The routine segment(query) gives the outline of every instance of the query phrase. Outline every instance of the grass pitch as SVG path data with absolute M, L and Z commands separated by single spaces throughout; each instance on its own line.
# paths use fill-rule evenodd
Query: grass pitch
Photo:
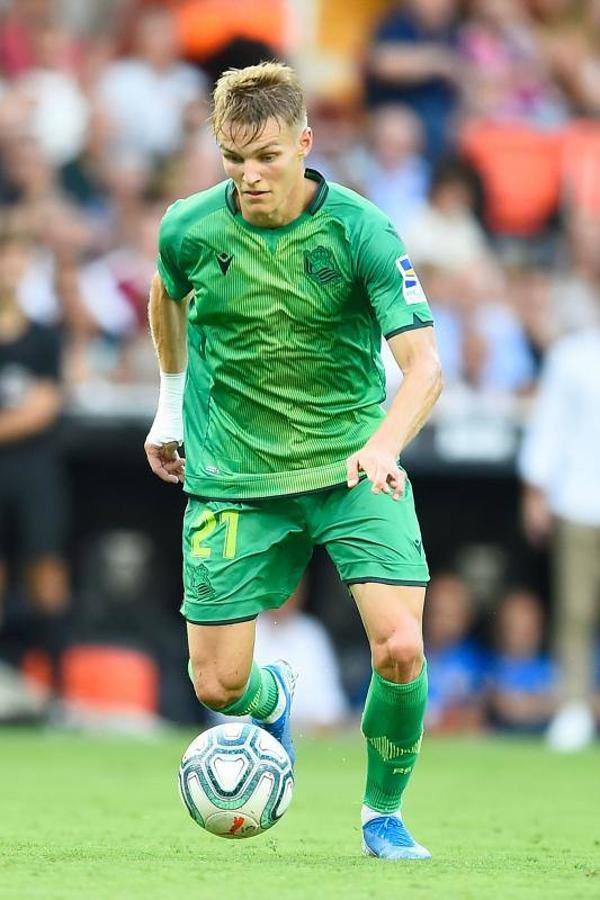
M 436 900 L 504 900 L 600 897 L 600 753 L 597 749 L 572 757 L 551 756 L 540 744 L 492 740 L 426 740 L 405 805 L 406 821 L 416 837 L 433 851 L 432 862 L 396 863 L 362 858 L 358 820 L 363 777 L 363 747 L 357 736 L 300 742 L 295 797 L 289 812 L 273 830 L 249 841 L 227 841 L 207 835 L 192 822 L 178 800 L 175 779 L 179 758 L 192 736 L 185 732 L 151 742 L 0 730 L 0 898 L 11 900 L 81 898 L 88 900 L 175 900 L 191 898 L 251 900 L 401 898 Z

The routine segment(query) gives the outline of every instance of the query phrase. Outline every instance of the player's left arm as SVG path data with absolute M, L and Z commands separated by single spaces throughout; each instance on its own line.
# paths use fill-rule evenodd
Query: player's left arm
M 416 436 L 427 420 L 441 392 L 443 384 L 442 372 L 433 327 L 426 326 L 400 332 L 389 339 L 389 346 L 403 374 L 403 380 L 382 423 L 362 449 L 347 459 L 348 488 L 354 486 L 359 481 L 359 471 L 364 471 L 371 482 L 373 493 L 393 493 L 393 499 L 398 500 L 403 492 L 405 476 L 397 461 L 403 449 Z

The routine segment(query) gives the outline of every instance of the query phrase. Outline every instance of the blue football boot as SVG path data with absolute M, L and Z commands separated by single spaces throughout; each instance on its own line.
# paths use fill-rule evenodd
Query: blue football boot
M 291 710 L 297 675 L 291 666 L 285 660 L 279 660 L 272 664 L 265 666 L 274 676 L 285 699 L 285 706 L 282 712 L 276 720 L 268 723 L 262 720 L 251 718 L 252 724 L 264 729 L 279 741 L 289 755 L 293 767 L 295 763 L 295 753 L 291 729 Z
M 424 847 L 415 842 L 400 818 L 396 815 L 382 815 L 368 821 L 363 827 L 363 852 L 367 855 L 384 859 L 415 859 L 422 860 L 431 858 L 430 852 Z

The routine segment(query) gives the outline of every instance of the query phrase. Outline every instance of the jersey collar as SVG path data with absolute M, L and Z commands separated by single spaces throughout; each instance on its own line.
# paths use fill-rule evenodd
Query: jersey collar
M 329 186 L 323 175 L 316 170 L 311 168 L 305 168 L 304 177 L 316 182 L 318 186 L 316 191 L 309 205 L 304 212 L 311 215 L 315 215 L 323 205 L 327 196 L 329 190 Z M 233 180 L 228 180 L 226 187 L 225 196 L 227 207 L 234 216 L 238 215 L 240 211 L 236 202 L 236 189 Z

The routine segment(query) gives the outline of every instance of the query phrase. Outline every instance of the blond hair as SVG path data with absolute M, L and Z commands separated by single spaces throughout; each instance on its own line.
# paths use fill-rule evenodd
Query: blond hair
M 217 81 L 213 96 L 212 126 L 216 136 L 220 136 L 226 123 L 232 132 L 245 128 L 251 129 L 248 143 L 257 138 L 269 118 L 274 118 L 290 127 L 306 125 L 306 107 L 302 88 L 296 73 L 287 65 L 276 62 L 263 62 L 243 69 L 230 69 L 224 72 Z

